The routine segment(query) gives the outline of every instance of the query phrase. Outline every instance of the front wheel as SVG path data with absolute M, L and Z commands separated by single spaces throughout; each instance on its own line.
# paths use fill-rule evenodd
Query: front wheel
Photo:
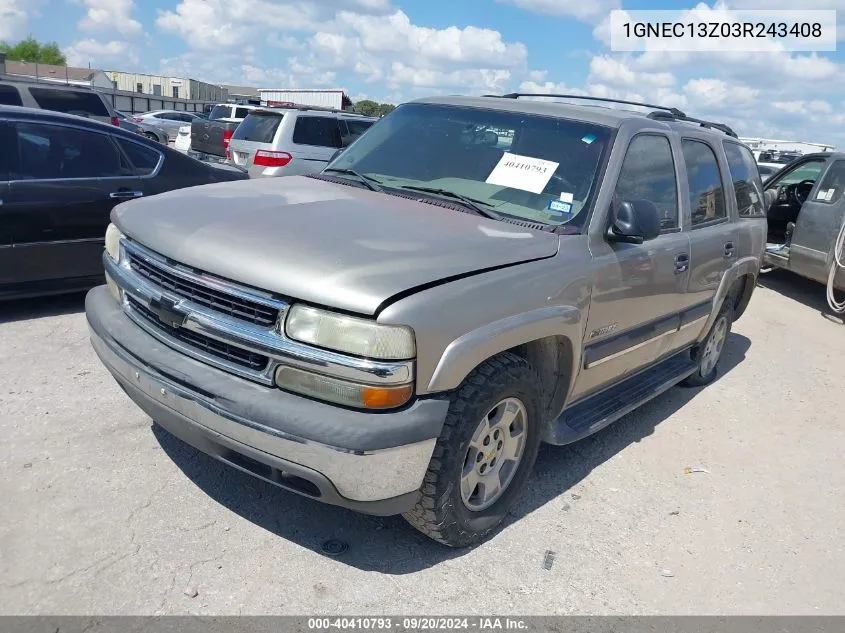
M 696 371 L 681 383 L 682 386 L 693 387 L 704 386 L 714 381 L 718 372 L 718 364 L 723 353 L 728 336 L 731 330 L 733 317 L 732 302 L 726 299 L 705 339 L 692 350 L 692 360 L 697 363 Z
M 467 547 L 481 542 L 498 527 L 521 494 L 535 462 L 540 442 L 540 414 L 539 379 L 527 361 L 511 353 L 504 353 L 487 361 L 472 372 L 452 397 L 450 408 L 423 482 L 420 499 L 414 508 L 404 515 L 411 525 L 433 539 L 452 547 Z

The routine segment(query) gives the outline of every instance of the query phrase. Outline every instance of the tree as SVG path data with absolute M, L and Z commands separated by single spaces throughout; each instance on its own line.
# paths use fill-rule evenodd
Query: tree
M 57 42 L 42 43 L 38 42 L 34 37 L 30 36 L 29 37 L 13 45 L 4 42 L 0 42 L 0 53 L 5 53 L 7 59 L 11 61 L 34 62 L 53 65 L 66 65 L 66 58 L 59 48 Z
M 387 115 L 394 110 L 396 106 L 392 104 L 384 103 L 380 104 L 371 100 L 362 100 L 355 103 L 353 107 L 353 110 L 367 116 L 380 117 Z

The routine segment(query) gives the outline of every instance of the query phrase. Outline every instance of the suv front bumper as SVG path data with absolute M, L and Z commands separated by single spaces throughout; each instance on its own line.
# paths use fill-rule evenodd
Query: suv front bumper
M 162 344 L 131 322 L 104 285 L 90 291 L 86 298 L 86 310 L 92 345 L 102 361 L 132 400 L 163 428 L 194 447 L 238 469 L 302 495 L 369 514 L 392 515 L 407 511 L 416 503 L 420 487 L 448 409 L 447 399 L 420 399 L 398 411 L 376 413 L 351 410 L 316 401 L 244 380 L 185 356 Z

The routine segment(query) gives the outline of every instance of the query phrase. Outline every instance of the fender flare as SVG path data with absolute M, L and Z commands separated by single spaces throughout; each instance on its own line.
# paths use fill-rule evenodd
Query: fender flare
M 714 297 L 710 315 L 700 336 L 699 341 L 703 340 L 709 332 L 715 320 L 722 305 L 736 281 L 745 276 L 750 276 L 755 284 L 758 276 L 761 264 L 761 260 L 759 257 L 749 256 L 740 259 L 732 264 L 722 277 L 720 284 Z
M 561 336 L 568 339 L 573 348 L 573 357 L 578 360 L 581 356 L 582 331 L 581 312 L 574 306 L 551 306 L 508 317 L 473 330 L 452 341 L 441 355 L 427 387 L 427 393 L 449 391 L 458 387 L 472 370 L 486 360 L 500 353 L 521 345 L 552 336 Z

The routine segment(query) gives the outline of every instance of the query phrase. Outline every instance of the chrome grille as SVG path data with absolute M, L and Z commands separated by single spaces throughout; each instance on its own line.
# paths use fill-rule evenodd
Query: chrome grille
M 161 321 L 156 314 L 129 295 L 127 300 L 132 310 L 146 320 L 152 326 L 162 331 L 171 337 L 200 351 L 220 359 L 251 370 L 260 371 L 266 368 L 269 361 L 269 357 L 235 346 L 231 345 L 183 328 L 173 327 Z
M 241 320 L 261 326 L 274 327 L 279 315 L 279 309 L 242 297 L 201 284 L 173 273 L 157 263 L 129 251 L 127 255 L 131 269 L 151 283 L 180 297 Z

